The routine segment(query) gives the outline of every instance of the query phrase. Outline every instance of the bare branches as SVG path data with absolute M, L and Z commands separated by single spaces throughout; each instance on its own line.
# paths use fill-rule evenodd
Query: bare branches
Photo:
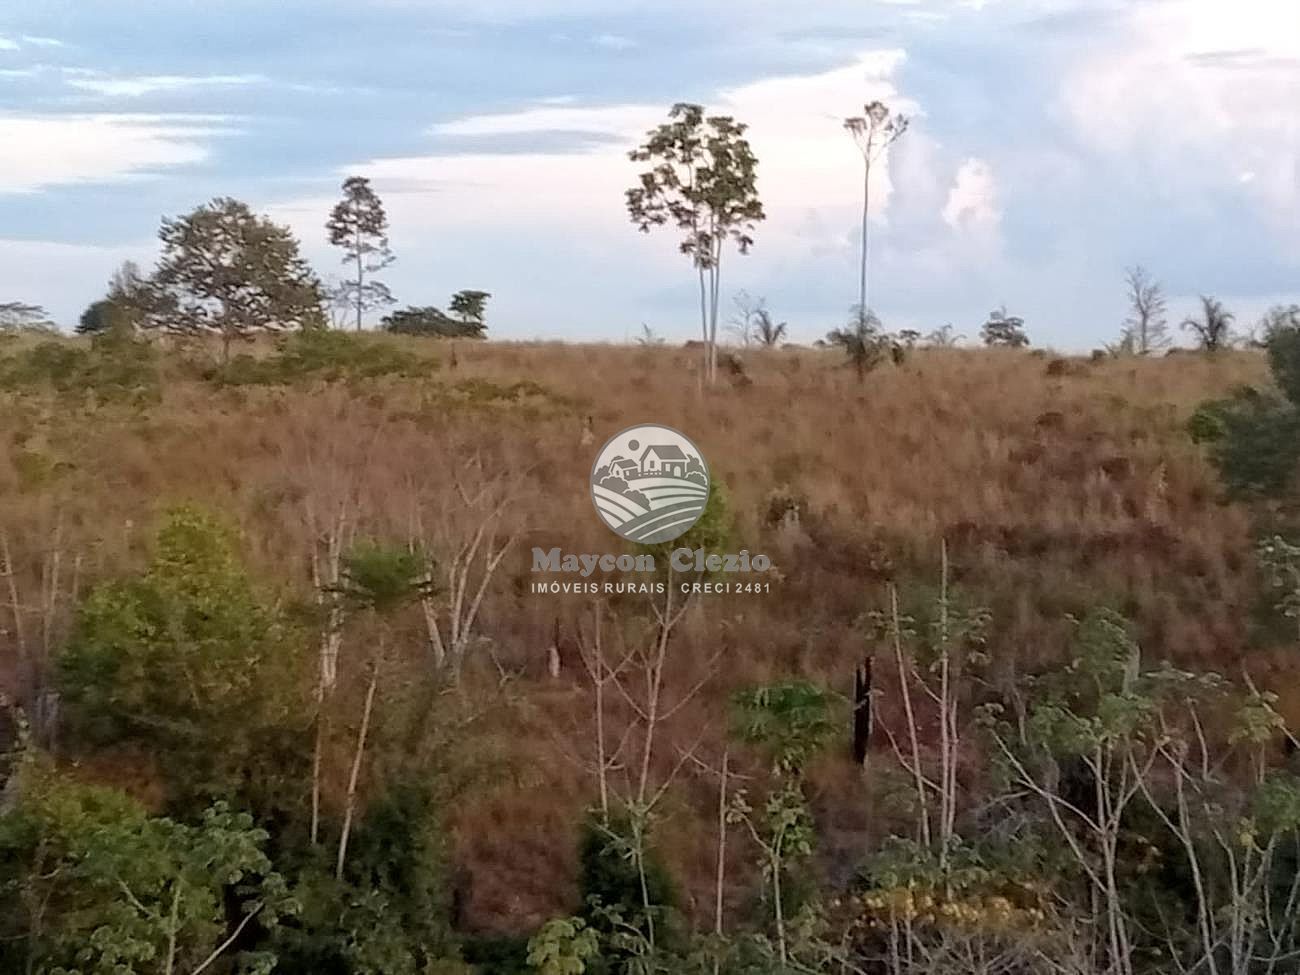
M 503 515 L 513 503 L 512 483 L 504 476 L 483 476 L 480 458 L 473 458 L 453 477 L 453 491 L 444 493 L 433 532 L 434 544 L 423 544 L 431 532 L 423 506 L 417 502 L 411 516 L 410 544 L 431 553 L 429 562 L 430 584 L 420 603 L 435 670 L 449 669 L 458 676 L 474 637 L 474 627 L 494 575 L 520 535 L 516 532 L 502 532 Z M 440 562 L 436 553 L 444 553 Z

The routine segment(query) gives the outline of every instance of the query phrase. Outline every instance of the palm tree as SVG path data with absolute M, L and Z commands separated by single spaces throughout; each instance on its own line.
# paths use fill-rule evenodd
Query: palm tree
M 754 334 L 757 340 L 763 347 L 770 348 L 776 347 L 787 335 L 788 327 L 786 322 L 774 323 L 770 314 L 764 307 L 755 312 Z
M 875 313 L 868 311 L 864 314 L 857 310 L 848 326 L 830 331 L 823 344 L 840 348 L 844 351 L 850 364 L 854 366 L 860 381 L 864 380 L 867 373 L 876 367 L 884 356 L 886 343 L 881 334 L 881 324 Z
M 1202 295 L 1200 299 L 1202 304 L 1202 319 L 1186 318 L 1182 323 L 1182 329 L 1191 329 L 1196 333 L 1202 352 L 1216 352 L 1229 346 L 1232 337 L 1230 329 L 1236 317 L 1227 311 L 1219 300 L 1211 296 Z
M 956 332 L 951 323 L 947 323 L 925 335 L 925 343 L 931 346 L 943 348 L 955 347 L 961 342 L 965 340 L 965 336 Z

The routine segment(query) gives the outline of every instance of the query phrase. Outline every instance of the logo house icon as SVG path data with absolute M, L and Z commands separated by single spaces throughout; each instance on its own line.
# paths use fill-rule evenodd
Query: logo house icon
M 710 474 L 700 451 L 687 437 L 672 428 L 656 425 L 641 425 L 624 429 L 608 441 L 595 459 L 590 481 L 592 498 L 601 519 L 620 536 L 639 544 L 653 544 L 670 541 L 688 531 L 702 515 L 709 496 Z

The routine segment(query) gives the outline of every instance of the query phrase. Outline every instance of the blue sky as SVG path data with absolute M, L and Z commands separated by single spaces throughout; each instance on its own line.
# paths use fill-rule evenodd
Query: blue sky
M 344 175 L 369 175 L 388 206 L 397 261 L 387 278 L 401 303 L 439 304 L 460 287 L 492 291 L 492 335 L 622 341 L 645 324 L 675 340 L 696 334 L 694 278 L 670 235 L 639 236 L 627 221 L 621 195 L 637 172 L 625 153 L 674 101 L 696 101 L 750 123 L 767 213 L 751 255 L 725 258 L 724 302 L 741 289 L 763 297 L 797 340 L 810 341 L 843 319 L 856 296 L 860 161 L 839 120 L 879 97 L 913 117 L 913 126 L 875 177 L 871 299 L 888 326 L 928 329 L 947 323 L 974 337 L 987 310 L 1002 304 L 1025 319 L 1036 344 L 1083 350 L 1114 338 L 1124 317 L 1123 268 L 1142 262 L 1165 284 L 1176 319 L 1204 292 L 1220 295 L 1247 325 L 1272 303 L 1300 301 L 1300 4 L 1269 0 L 739 0 L 461 0 L 207 0 L 11 0 L 0 5 L 0 299 L 36 302 L 70 325 L 125 257 L 152 264 L 158 221 L 217 195 L 236 195 L 293 227 L 323 278 L 338 273 L 338 257 L 325 245 L 323 223 Z

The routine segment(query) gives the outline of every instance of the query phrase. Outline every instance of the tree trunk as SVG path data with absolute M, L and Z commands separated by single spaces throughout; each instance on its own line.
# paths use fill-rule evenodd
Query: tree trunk
M 700 305 L 703 350 L 702 375 L 704 382 L 708 380 L 710 361 L 709 321 L 707 299 L 707 292 L 704 266 L 698 263 L 698 254 L 697 257 L 697 268 L 699 283 Z
M 863 205 L 861 225 L 862 237 L 860 255 L 860 278 L 859 313 L 865 321 L 868 297 L 867 290 L 867 273 L 869 253 L 868 247 L 869 233 L 869 183 L 871 163 L 870 163 L 869 149 L 864 164 Z
M 358 224 L 355 241 L 357 270 L 356 289 L 356 331 L 362 331 L 363 299 L 363 286 L 364 270 L 361 251 L 361 240 L 360 227 Z
M 336 880 L 342 880 L 348 843 L 355 810 L 355 796 L 369 728 L 380 667 L 380 659 L 376 658 L 372 665 L 370 682 L 367 691 L 358 738 L 350 773 L 345 805 L 345 813 L 336 862 Z
M 771 862 L 774 908 L 774 916 L 777 933 L 779 956 L 783 968 L 787 965 L 788 961 L 783 903 L 783 897 L 781 881 L 782 858 L 781 847 L 783 838 L 778 835 Z
M 717 330 L 720 289 L 720 275 L 721 247 L 715 252 L 711 271 L 710 320 L 709 353 L 709 380 L 711 384 L 716 382 L 717 374 Z
M 724 749 L 720 774 L 718 812 L 718 829 L 719 833 L 716 868 L 715 895 L 715 934 L 722 937 L 723 930 L 725 864 L 727 831 L 726 811 L 727 807 L 727 783 L 729 760 L 729 749 Z
M 317 845 L 319 834 L 320 792 L 320 777 L 322 761 L 324 729 L 324 717 L 322 703 L 318 697 L 318 707 L 316 715 L 312 771 L 311 813 L 309 839 L 312 846 Z

